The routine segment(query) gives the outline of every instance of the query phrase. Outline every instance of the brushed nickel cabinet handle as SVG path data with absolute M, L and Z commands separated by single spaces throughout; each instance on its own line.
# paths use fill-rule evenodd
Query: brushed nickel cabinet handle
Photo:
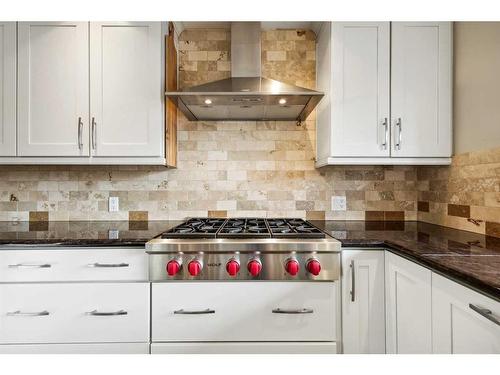
M 92 310 L 94 311 L 87 312 L 86 315 L 97 316 L 118 316 L 127 315 L 128 313 L 128 312 L 124 310 L 120 310 L 112 312 L 101 312 L 97 310 Z
M 395 150 L 401 150 L 402 134 L 402 122 L 401 118 L 398 118 L 395 125 L 398 129 L 398 139 L 396 143 L 395 144 Z
M 18 316 L 31 317 L 48 316 L 50 313 L 47 311 L 46 310 L 38 312 L 23 312 L 19 310 L 12 312 L 7 312 L 6 316 Z
M 127 263 L 115 263 L 117 264 L 112 263 L 108 264 L 104 263 L 90 263 L 92 264 L 87 264 L 87 267 L 96 268 L 118 268 L 129 267 L 129 264 Z
M 354 302 L 355 300 L 355 265 L 354 260 L 351 260 L 350 264 L 351 276 L 351 289 L 350 294 L 351 298 L 351 302 Z
M 186 310 L 182 309 L 176 310 L 172 313 L 177 314 L 183 315 L 181 314 L 192 315 L 210 314 L 214 314 L 215 312 L 215 310 L 207 308 L 208 309 L 202 310 Z
M 95 150 L 96 146 L 96 124 L 95 117 L 92 117 L 92 134 L 91 138 L 92 144 L 92 149 Z
M 388 118 L 386 117 L 382 123 L 382 125 L 384 128 L 384 141 L 381 145 L 382 149 L 387 150 L 388 142 Z
M 479 307 L 473 304 L 469 304 L 469 308 L 476 312 L 485 318 L 496 324 L 500 326 L 500 320 L 494 316 L 491 310 L 484 308 Z
M 312 309 L 307 308 L 293 309 L 285 309 L 277 308 L 272 310 L 272 313 L 281 314 L 310 314 L 314 312 L 314 310 Z
M 24 263 L 20 263 L 18 264 L 14 264 L 8 265 L 8 268 L 51 268 L 52 265 L 50 264 L 36 264 Z
M 80 150 L 83 148 L 83 139 L 82 141 L 83 125 L 82 118 L 80 117 L 78 117 L 78 146 Z

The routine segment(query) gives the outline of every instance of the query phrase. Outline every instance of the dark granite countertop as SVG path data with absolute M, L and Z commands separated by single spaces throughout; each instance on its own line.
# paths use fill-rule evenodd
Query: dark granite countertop
M 0 222 L 0 249 L 9 245 L 30 245 L 79 246 L 144 246 L 146 242 L 181 222 L 177 221 L 159 221 L 141 222 L 117 221 L 113 222 L 107 221 L 70 221 L 68 222 Z
M 315 225 L 341 242 L 344 247 L 387 248 L 388 250 L 412 260 L 500 301 L 500 239 L 477 234 L 419 222 L 322 221 L 312 221 Z M 122 246 L 143 246 L 146 242 L 181 222 L 178 221 L 130 222 L 126 221 L 108 222 L 103 221 L 93 222 L 0 222 L 0 250 L 11 245 L 17 246 L 42 245 L 77 247 Z
M 435 225 L 417 222 L 382 222 L 348 221 L 312 221 L 316 226 L 340 241 L 344 247 L 383 247 L 397 254 L 412 260 L 500 301 L 500 239 L 470 232 L 453 229 Z

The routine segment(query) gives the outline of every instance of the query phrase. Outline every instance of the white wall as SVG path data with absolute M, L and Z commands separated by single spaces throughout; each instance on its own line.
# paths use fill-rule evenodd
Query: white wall
M 466 152 L 500 147 L 500 22 L 456 22 L 454 26 L 454 129 L 454 153 L 458 154 Z

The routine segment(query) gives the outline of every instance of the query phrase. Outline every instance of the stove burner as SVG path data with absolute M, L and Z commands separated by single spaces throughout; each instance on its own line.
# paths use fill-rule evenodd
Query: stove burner
M 275 233 L 289 233 L 291 232 L 291 228 L 287 227 L 283 227 L 279 226 L 280 227 L 272 228 L 272 232 Z
M 178 233 L 189 233 L 194 232 L 195 229 L 193 228 L 181 227 L 183 228 L 177 228 L 176 231 Z

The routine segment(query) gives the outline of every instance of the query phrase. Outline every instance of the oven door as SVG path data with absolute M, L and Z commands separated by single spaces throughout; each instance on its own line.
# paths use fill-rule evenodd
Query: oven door
M 328 342 L 337 341 L 337 308 L 338 282 L 191 282 L 187 283 L 176 282 L 172 283 L 152 283 L 152 342 L 246 342 L 259 341 Z

